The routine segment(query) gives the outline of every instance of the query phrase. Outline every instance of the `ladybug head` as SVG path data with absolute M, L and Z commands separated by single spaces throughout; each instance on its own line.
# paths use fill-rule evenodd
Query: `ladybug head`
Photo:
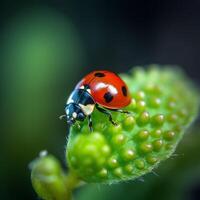
M 66 115 L 67 121 L 68 124 L 71 125 L 75 123 L 77 121 L 75 120 L 82 121 L 86 118 L 86 116 L 83 112 L 79 105 L 75 103 L 69 103 L 71 104 L 67 104 L 65 108 Z

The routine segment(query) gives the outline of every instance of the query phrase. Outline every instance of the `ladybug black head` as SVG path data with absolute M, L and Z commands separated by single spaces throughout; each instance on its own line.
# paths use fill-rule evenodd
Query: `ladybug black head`
M 75 103 L 69 103 L 71 104 L 67 104 L 65 108 L 66 115 L 67 121 L 68 124 L 71 125 L 75 123 L 77 121 L 75 120 L 82 121 L 86 118 L 86 116 L 83 112 L 79 105 Z

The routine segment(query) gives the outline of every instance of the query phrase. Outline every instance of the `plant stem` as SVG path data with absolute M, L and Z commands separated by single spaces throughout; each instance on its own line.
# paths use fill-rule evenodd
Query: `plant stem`
M 66 196 L 65 200 L 72 200 L 72 194 L 73 190 L 79 186 L 80 186 L 81 181 L 75 174 L 70 171 L 69 172 L 66 176 L 65 178 L 66 192 Z

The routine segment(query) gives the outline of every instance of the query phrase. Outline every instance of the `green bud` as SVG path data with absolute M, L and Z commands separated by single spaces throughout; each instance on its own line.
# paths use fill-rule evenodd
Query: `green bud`
M 30 165 L 31 169 L 31 178 L 32 184 L 39 197 L 46 200 L 51 200 L 56 199 L 61 200 L 65 199 L 66 193 L 64 181 L 64 175 L 61 167 L 57 159 L 51 155 L 43 155 L 45 156 L 41 156 L 33 161 Z
M 90 132 L 88 127 L 87 120 L 80 124 L 80 130 L 75 126 L 71 128 L 67 146 L 66 156 L 70 169 L 79 177 L 88 182 L 96 182 L 111 183 L 138 178 L 140 176 L 152 171 L 159 163 L 169 157 L 175 150 L 177 145 L 188 127 L 193 121 L 197 115 L 199 103 L 199 95 L 196 89 L 187 78 L 180 70 L 169 68 L 160 68 L 154 65 L 146 71 L 139 67 L 130 74 L 121 76 L 127 84 L 131 93 L 132 99 L 131 104 L 124 109 L 130 111 L 132 114 L 125 114 L 113 112 L 113 118 L 119 125 L 113 126 L 105 115 L 95 110 L 92 116 L 94 127 L 94 132 Z

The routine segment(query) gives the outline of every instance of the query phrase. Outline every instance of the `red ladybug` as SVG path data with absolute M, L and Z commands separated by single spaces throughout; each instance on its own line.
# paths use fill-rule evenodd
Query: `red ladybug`
M 67 119 L 67 123 L 70 125 L 74 124 L 77 121 L 75 120 L 82 121 L 88 116 L 90 130 L 92 130 L 92 122 L 91 115 L 95 107 L 101 112 L 107 115 L 112 124 L 116 125 L 112 118 L 110 111 L 116 111 L 124 113 L 128 113 L 130 112 L 120 109 L 129 105 L 131 101 L 131 97 L 127 86 L 123 80 L 116 74 L 112 72 L 103 70 L 105 71 L 96 71 L 92 72 L 87 75 L 80 81 L 72 92 L 67 101 L 65 109 L 66 115 L 60 116 L 62 117 L 65 116 Z

